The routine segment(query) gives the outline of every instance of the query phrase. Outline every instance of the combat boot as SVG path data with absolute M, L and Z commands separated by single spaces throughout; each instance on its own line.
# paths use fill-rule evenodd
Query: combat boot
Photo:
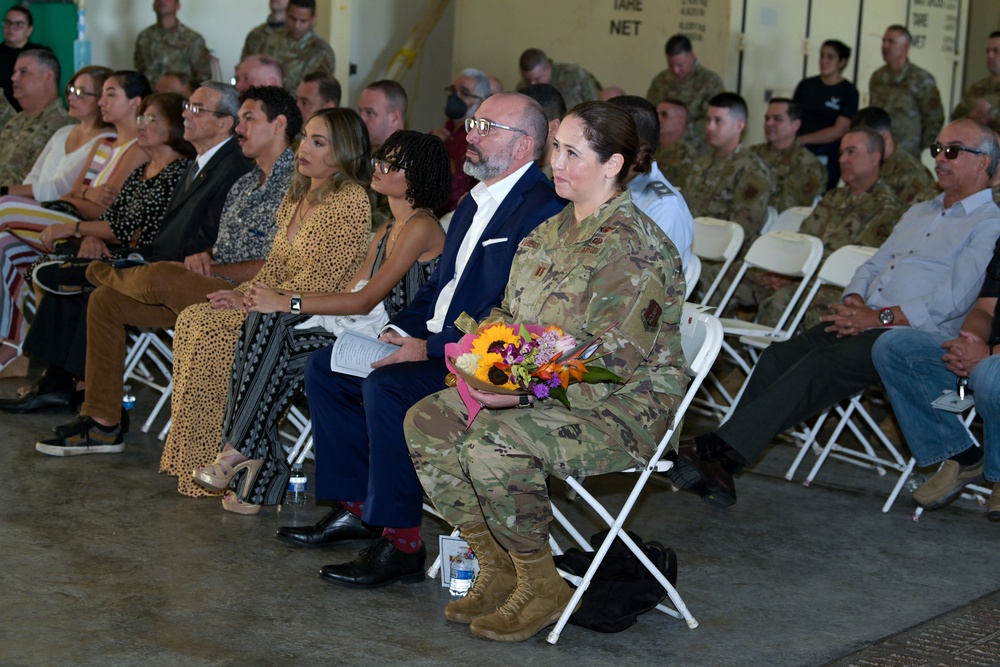
M 475 618 L 492 613 L 505 602 L 516 586 L 516 576 L 513 563 L 509 555 L 495 540 L 485 523 L 463 531 L 462 535 L 472 548 L 479 563 L 479 571 L 472 587 L 465 597 L 454 601 L 447 605 L 444 612 L 447 619 L 454 622 L 468 624 Z
M 573 591 L 559 575 L 554 564 L 550 548 L 548 544 L 538 553 L 522 555 L 510 553 L 516 573 L 516 587 L 507 599 L 494 613 L 473 619 L 470 625 L 471 632 L 477 636 L 498 641 L 521 641 L 529 638 L 556 622 L 573 595 Z

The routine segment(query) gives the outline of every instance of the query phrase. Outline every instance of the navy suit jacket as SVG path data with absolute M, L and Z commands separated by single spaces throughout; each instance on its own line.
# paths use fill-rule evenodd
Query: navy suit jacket
M 462 335 L 453 322 L 464 312 L 479 321 L 501 302 L 508 280 L 512 260 L 521 240 L 540 224 L 562 210 L 567 203 L 556 195 L 552 184 L 533 163 L 507 195 L 485 228 L 457 285 L 440 333 L 432 334 L 426 329 L 426 322 L 433 317 L 435 304 L 441 289 L 454 277 L 458 251 L 478 208 L 474 197 L 466 196 L 459 205 L 452 218 L 438 267 L 417 293 L 407 308 L 397 314 L 390 322 L 412 336 L 427 339 L 428 358 L 444 358 L 444 344 L 457 341 Z
M 186 185 L 184 177 L 176 186 L 166 209 L 160 230 L 150 245 L 139 250 L 147 261 L 182 261 L 186 256 L 211 249 L 218 233 L 222 211 L 230 189 L 238 179 L 249 171 L 252 164 L 242 153 L 235 139 L 231 137 L 212 157 L 199 172 L 190 185 Z

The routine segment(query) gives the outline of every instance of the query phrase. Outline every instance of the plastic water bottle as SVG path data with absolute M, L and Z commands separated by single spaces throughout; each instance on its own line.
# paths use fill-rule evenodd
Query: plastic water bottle
M 915 474 L 911 474 L 905 484 L 905 490 L 911 494 L 913 494 L 926 480 L 925 475 Z
M 449 591 L 452 596 L 463 597 L 468 593 L 471 588 L 474 576 L 474 570 L 471 560 L 459 556 L 454 559 L 451 564 L 451 573 Z
M 306 502 L 307 490 L 307 478 L 303 470 L 301 463 L 296 463 L 293 467 L 290 475 L 284 500 L 284 504 L 290 506 L 304 506 Z
M 135 405 L 136 399 L 134 395 L 131 390 L 131 385 L 124 385 L 124 392 L 122 401 L 123 407 L 126 411 L 130 411 L 134 409 Z

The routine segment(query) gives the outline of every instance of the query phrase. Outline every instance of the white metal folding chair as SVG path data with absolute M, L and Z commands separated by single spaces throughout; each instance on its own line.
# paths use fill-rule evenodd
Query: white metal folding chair
M 814 209 L 812 206 L 795 206 L 787 209 L 781 212 L 776 218 L 768 231 L 779 231 L 798 232 L 804 220 L 811 214 Z
M 566 483 L 592 508 L 598 513 L 610 529 L 607 537 L 597 550 L 593 561 L 584 576 L 579 578 L 563 575 L 578 585 L 575 593 L 547 638 L 548 643 L 556 643 L 570 616 L 584 594 L 615 538 L 620 538 L 665 589 L 673 606 L 658 604 L 657 609 L 673 617 L 685 620 L 689 628 L 694 629 L 698 624 L 685 605 L 677 591 L 622 529 L 652 472 L 663 472 L 673 467 L 671 462 L 661 459 L 675 432 L 680 427 L 685 413 L 718 354 L 722 343 L 722 325 L 705 307 L 687 303 L 684 308 L 681 324 L 682 344 L 689 367 L 691 382 L 678 408 L 671 426 L 661 440 L 656 451 L 647 464 L 624 472 L 640 473 L 621 511 L 614 517 L 574 477 L 567 478 Z M 553 503 L 552 507 L 554 518 L 586 552 L 594 550 Z
M 718 307 L 720 313 L 726 307 L 750 269 L 754 269 L 798 279 L 798 285 L 785 310 L 774 325 L 769 325 L 732 318 L 721 318 L 726 337 L 759 336 L 789 336 L 791 332 L 784 328 L 822 259 L 823 245 L 820 239 L 809 235 L 779 231 L 774 231 L 763 235 L 752 244 Z M 722 382 L 713 375 L 708 380 L 720 394 L 723 402 L 719 402 L 707 391 L 703 391 L 698 405 L 717 415 L 727 416 L 737 403 Z M 756 359 L 755 351 L 751 349 L 748 362 L 729 341 L 723 340 L 722 351 L 749 377 Z
M 141 428 L 142 432 L 147 433 L 172 394 L 172 349 L 169 343 L 173 338 L 173 329 L 164 329 L 164 338 L 156 331 L 144 330 L 137 334 L 132 334 L 132 344 L 126 356 L 126 365 L 123 379 L 127 383 L 134 381 L 149 387 L 160 394 L 156 404 Z M 160 379 L 150 370 L 151 365 L 159 371 Z M 169 427 L 169 422 L 160 438 L 165 437 L 165 432 Z
M 736 223 L 709 217 L 699 217 L 694 219 L 694 232 L 692 252 L 703 261 L 721 262 L 721 267 L 719 273 L 697 303 L 708 304 L 741 249 L 745 234 L 743 227 Z M 689 295 L 694 293 L 694 286 L 688 286 Z M 689 296 L 688 300 L 694 302 L 694 299 Z
M 882 509 L 882 513 L 888 513 L 900 493 L 912 474 L 916 464 L 916 459 L 911 456 Z M 981 506 L 986 505 L 993 490 L 977 485 L 968 485 L 960 497 L 978 502 Z M 971 431 L 970 427 L 976 415 L 975 407 L 971 407 L 965 418 L 960 414 L 955 415 L 963 425 L 966 431 L 977 447 L 982 446 Z M 917 507 L 911 517 L 914 522 L 919 520 L 925 508 Z

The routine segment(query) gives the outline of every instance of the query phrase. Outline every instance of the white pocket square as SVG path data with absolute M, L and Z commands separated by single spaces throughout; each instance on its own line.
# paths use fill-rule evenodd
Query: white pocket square
M 483 241 L 481 245 L 484 247 L 494 244 L 508 241 L 508 236 L 503 238 L 496 238 Z

